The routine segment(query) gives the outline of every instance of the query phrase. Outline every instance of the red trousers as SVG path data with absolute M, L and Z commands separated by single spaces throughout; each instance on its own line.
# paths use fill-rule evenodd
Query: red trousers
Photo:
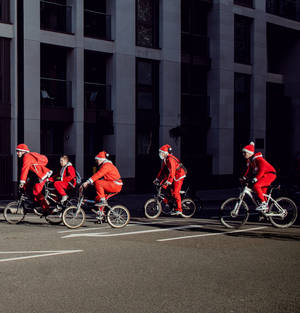
M 59 195 L 64 196 L 68 194 L 66 194 L 66 190 L 67 190 L 72 188 L 68 182 L 60 181 L 56 181 L 55 183 L 54 181 L 54 186 L 57 191 Z
M 177 181 L 174 180 L 171 187 L 172 189 L 172 194 L 176 201 L 177 206 L 177 210 L 182 211 L 181 199 L 180 190 L 181 190 L 184 179 L 181 179 Z
M 49 206 L 42 193 L 43 188 L 46 181 L 45 179 L 43 182 L 37 183 L 33 186 L 33 190 L 34 200 L 40 203 L 41 207 L 44 209 L 48 209 L 49 207 Z
M 261 202 L 263 202 L 267 200 L 263 195 L 264 194 L 266 194 L 268 188 L 271 184 L 276 178 L 276 175 L 271 173 L 267 174 L 266 174 L 261 178 L 253 185 L 253 189 L 256 193 Z
M 97 195 L 95 201 L 99 203 L 101 198 L 105 198 L 107 197 L 107 193 L 118 193 L 121 191 L 122 187 L 122 185 L 119 185 L 111 181 L 103 180 L 98 180 L 94 182 L 94 184 L 96 191 Z

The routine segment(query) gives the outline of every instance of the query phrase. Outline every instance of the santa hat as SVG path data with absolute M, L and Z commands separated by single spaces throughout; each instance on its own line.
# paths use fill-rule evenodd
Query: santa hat
M 254 144 L 255 146 L 254 142 L 250 142 L 250 144 L 245 146 L 242 150 L 244 152 L 250 153 L 251 155 L 254 154 L 254 149 L 255 151 Z
M 17 144 L 16 151 L 29 152 L 30 152 L 30 151 L 27 145 L 25 144 L 19 144 L 18 146 Z
M 110 155 L 104 151 L 99 152 L 96 156 L 95 159 L 97 159 L 101 161 L 103 161 Z
M 170 153 L 171 153 L 171 151 L 172 149 L 170 145 L 166 144 L 167 145 L 163 145 L 159 150 L 159 152 Z

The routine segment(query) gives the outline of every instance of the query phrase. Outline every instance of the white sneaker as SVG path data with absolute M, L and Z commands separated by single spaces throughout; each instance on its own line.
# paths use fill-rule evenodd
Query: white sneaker
M 256 211 L 262 212 L 266 212 L 268 210 L 268 206 L 267 203 L 263 202 L 256 208 Z
M 68 198 L 67 194 L 66 196 L 65 194 L 63 197 L 62 195 L 61 202 L 61 203 L 65 202 Z

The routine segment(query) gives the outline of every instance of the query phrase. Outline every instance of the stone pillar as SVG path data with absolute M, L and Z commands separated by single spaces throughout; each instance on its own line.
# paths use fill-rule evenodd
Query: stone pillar
M 169 134 L 170 129 L 180 126 L 181 82 L 181 9 L 180 0 L 165 0 L 160 2 L 161 15 L 160 22 L 160 45 L 162 48 L 162 61 L 160 62 L 159 79 L 159 85 L 160 125 L 160 145 L 168 143 L 172 146 L 175 154 L 180 157 L 180 140 L 175 141 Z
M 208 15 L 208 21 L 210 44 L 210 54 L 212 61 L 211 69 L 208 73 L 208 94 L 210 97 L 210 108 L 212 120 L 210 129 L 208 133 L 208 153 L 212 155 L 213 159 L 212 170 L 213 175 L 225 175 L 233 173 L 233 159 L 234 125 L 234 30 L 234 15 L 232 12 L 232 4 L 225 0 L 215 0 L 213 8 Z

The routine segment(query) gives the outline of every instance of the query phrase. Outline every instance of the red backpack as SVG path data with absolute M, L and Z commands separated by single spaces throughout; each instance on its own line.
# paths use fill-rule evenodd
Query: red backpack
M 44 155 L 40 154 L 36 152 L 30 152 L 31 155 L 36 159 L 36 163 L 37 165 L 46 166 L 48 163 L 48 158 Z

